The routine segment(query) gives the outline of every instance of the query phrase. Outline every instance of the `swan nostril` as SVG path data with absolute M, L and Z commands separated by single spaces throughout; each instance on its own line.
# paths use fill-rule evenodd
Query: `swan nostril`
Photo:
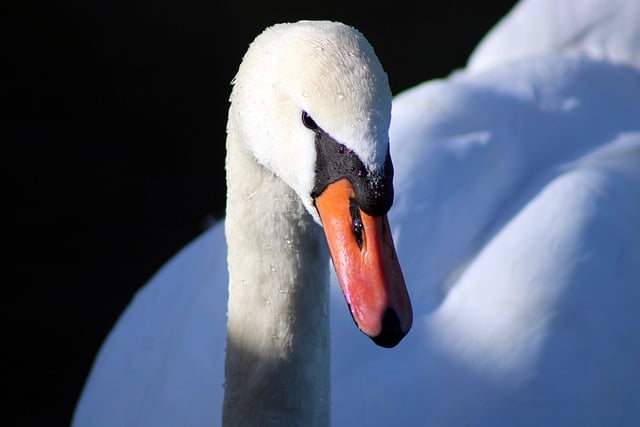
M 370 338 L 377 344 L 382 347 L 389 348 L 395 347 L 402 339 L 407 334 L 402 329 L 399 318 L 394 310 L 388 307 L 383 315 L 381 331 L 379 335 Z
M 364 227 L 360 213 L 360 210 L 354 198 L 350 198 L 350 206 L 349 206 L 352 223 L 352 230 L 357 243 L 359 248 L 362 249 L 363 245 L 363 233 Z

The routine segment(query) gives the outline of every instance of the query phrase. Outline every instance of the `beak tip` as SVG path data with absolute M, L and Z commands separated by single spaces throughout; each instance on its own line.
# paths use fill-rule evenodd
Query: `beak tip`
M 400 342 L 409 331 L 412 323 L 410 318 L 407 327 L 403 327 L 399 318 L 395 311 L 391 308 L 387 308 L 384 313 L 382 320 L 381 329 L 379 334 L 375 336 L 371 336 L 371 339 L 378 345 L 385 348 L 393 348 Z
M 371 338 L 375 344 L 381 347 L 386 348 L 392 348 L 396 346 L 402 339 L 405 335 L 404 333 L 400 334 L 395 334 L 381 333 L 380 335 Z

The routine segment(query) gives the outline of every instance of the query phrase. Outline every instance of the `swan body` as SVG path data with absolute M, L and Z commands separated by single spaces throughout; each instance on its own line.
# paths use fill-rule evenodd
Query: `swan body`
M 412 126 L 423 126 L 425 141 L 438 141 L 406 156 L 401 153 L 405 143 L 415 149 L 414 141 L 392 122 L 392 152 L 397 166 L 396 185 L 399 190 L 390 219 L 409 286 L 417 281 L 421 286 L 411 288 L 415 319 L 413 331 L 393 354 L 371 354 L 345 327 L 348 321 L 338 310 L 332 312 L 334 421 L 338 425 L 386 425 L 390 423 L 463 426 L 526 425 L 634 425 L 640 420 L 639 357 L 640 247 L 640 111 L 637 72 L 583 58 L 550 58 L 524 64 L 513 64 L 480 77 L 460 75 L 445 82 L 428 84 L 397 97 L 393 108 Z M 417 104 L 439 107 L 433 121 L 418 118 Z M 401 172 L 401 166 L 424 171 L 420 177 Z M 393 370 L 386 378 L 373 380 L 370 376 L 385 369 Z M 544 94 L 543 87 L 553 80 L 554 92 Z M 383 408 L 372 415 L 371 407 Z
M 446 425 L 450 426 L 539 425 L 638 425 L 640 421 L 640 228 L 640 85 L 638 2 L 612 1 L 563 2 L 523 1 L 482 41 L 466 68 L 443 80 L 425 83 L 394 98 L 389 136 L 395 171 L 395 203 L 388 215 L 413 304 L 413 330 L 392 351 L 376 349 L 355 330 L 337 283 L 311 290 L 310 297 L 324 302 L 310 310 L 322 337 L 331 329 L 331 383 L 319 383 L 320 405 L 303 409 L 315 412 L 320 424 L 328 424 L 329 402 L 334 425 Z M 223 223 L 215 225 L 172 259 L 136 296 L 102 346 L 74 415 L 74 425 L 209 425 L 220 422 L 224 391 L 227 279 Z M 284 199 L 272 207 L 286 209 L 288 221 L 296 217 L 296 233 L 273 240 L 278 252 L 289 253 L 281 263 L 256 266 L 268 278 L 273 267 L 299 274 L 293 259 L 306 263 L 319 284 L 327 274 L 328 255 L 309 198 L 310 178 L 274 178 L 277 160 L 262 158 L 254 148 L 239 143 L 237 155 L 253 157 L 258 162 L 242 162 L 262 171 L 251 175 L 281 188 Z M 265 311 L 287 299 L 278 290 L 267 294 L 230 289 L 257 309 L 250 329 L 240 328 L 238 334 L 265 329 L 277 334 L 287 330 L 256 319 Z M 344 130 L 344 137 L 372 169 L 380 169 L 386 140 L 376 137 L 359 138 Z M 303 357 L 320 361 L 317 366 L 324 374 L 328 341 L 308 339 L 320 345 L 304 345 Z M 263 331 L 246 340 L 260 354 L 284 354 L 278 350 L 262 350 L 277 344 Z M 559 22 L 546 16 L 573 6 L 577 19 Z M 527 34 L 545 34 L 539 44 L 520 41 Z M 307 102 L 312 93 L 304 88 L 296 102 Z M 264 203 L 270 203 L 267 196 L 243 193 Z M 311 247 L 299 252 L 291 248 L 303 241 Z M 254 240 L 254 246 L 264 250 L 269 242 Z M 227 352 L 234 352 L 232 325 Z M 300 129 L 302 145 L 313 145 Z M 247 218 L 259 228 L 262 216 Z M 366 138 L 385 142 L 373 148 Z M 312 158 L 312 152 L 300 153 L 295 158 Z M 230 298 L 229 323 L 235 309 Z M 229 262 L 233 263 L 233 248 L 229 245 Z M 376 135 L 376 128 L 359 134 Z

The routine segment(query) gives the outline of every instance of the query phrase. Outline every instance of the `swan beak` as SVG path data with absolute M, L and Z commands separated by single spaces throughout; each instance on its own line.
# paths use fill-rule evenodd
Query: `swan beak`
M 413 315 L 410 301 L 401 269 L 398 261 L 386 214 L 375 218 L 365 213 L 357 206 L 353 187 L 347 179 L 342 179 L 329 185 L 315 200 L 316 206 L 322 221 L 330 252 L 338 279 L 354 320 L 361 331 L 371 338 L 379 345 L 385 347 L 395 347 L 411 328 Z

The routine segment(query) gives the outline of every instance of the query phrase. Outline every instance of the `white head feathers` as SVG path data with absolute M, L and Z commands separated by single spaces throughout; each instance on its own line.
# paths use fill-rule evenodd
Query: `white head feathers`
M 391 110 L 391 93 L 386 75 L 371 46 L 360 32 L 343 24 L 325 21 L 302 21 L 294 24 L 279 24 L 266 29 L 251 45 L 244 58 L 236 77 L 231 98 L 230 119 L 233 114 L 245 142 L 257 161 L 283 179 L 301 198 L 310 212 L 315 215 L 310 194 L 313 186 L 315 159 L 314 133 L 302 125 L 301 112 L 306 111 L 320 127 L 337 141 L 355 152 L 368 170 L 377 171 L 383 167 L 388 145 L 388 132 Z

